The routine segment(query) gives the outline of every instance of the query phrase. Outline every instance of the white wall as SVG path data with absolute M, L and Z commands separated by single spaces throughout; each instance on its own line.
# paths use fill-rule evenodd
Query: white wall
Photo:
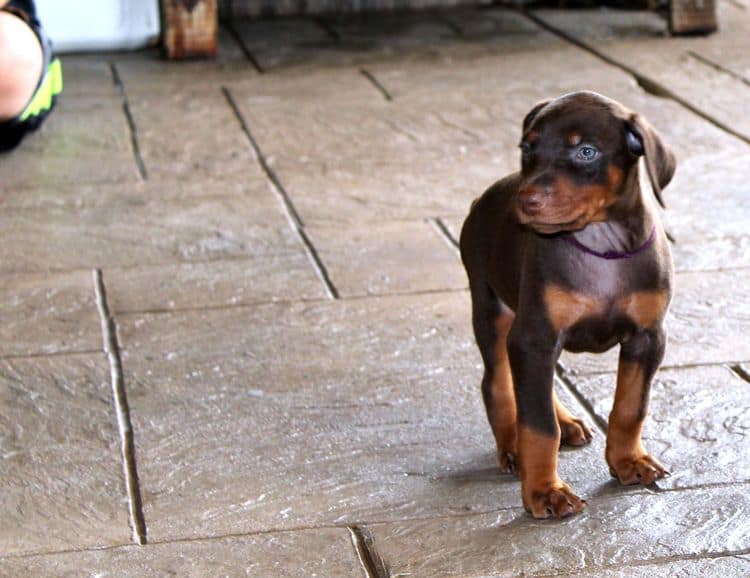
M 138 48 L 157 42 L 160 29 L 159 0 L 35 0 L 42 24 L 53 43 L 56 52 L 98 50 L 121 50 Z

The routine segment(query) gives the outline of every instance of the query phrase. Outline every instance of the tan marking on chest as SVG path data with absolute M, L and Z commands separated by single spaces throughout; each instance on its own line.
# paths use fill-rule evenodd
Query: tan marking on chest
M 659 324 L 665 315 L 668 303 L 668 295 L 666 291 L 641 291 L 631 293 L 620 298 L 617 303 L 618 309 L 633 321 L 638 327 L 645 328 L 650 328 Z
M 558 332 L 568 328 L 584 318 L 594 316 L 602 312 L 602 305 L 597 298 L 578 292 L 566 290 L 553 284 L 549 284 L 544 289 L 544 301 L 548 317 L 554 328 Z

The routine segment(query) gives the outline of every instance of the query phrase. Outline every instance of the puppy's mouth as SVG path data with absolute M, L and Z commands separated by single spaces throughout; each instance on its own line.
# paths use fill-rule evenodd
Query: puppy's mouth
M 519 214 L 519 222 L 524 225 L 543 235 L 552 235 L 556 233 L 560 233 L 572 231 L 579 231 L 589 224 L 588 215 L 584 212 L 569 220 L 559 221 L 544 221 L 537 218 L 530 218 L 524 214 Z

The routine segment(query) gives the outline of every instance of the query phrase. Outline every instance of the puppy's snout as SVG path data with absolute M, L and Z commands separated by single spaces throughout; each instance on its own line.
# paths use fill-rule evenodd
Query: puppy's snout
M 518 198 L 518 205 L 521 212 L 528 216 L 532 217 L 539 214 L 542 210 L 548 197 L 552 194 L 554 188 L 550 185 L 526 185 L 520 188 Z

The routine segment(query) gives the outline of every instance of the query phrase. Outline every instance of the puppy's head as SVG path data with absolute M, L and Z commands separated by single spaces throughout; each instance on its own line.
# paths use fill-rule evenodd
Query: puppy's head
M 643 118 L 616 102 L 593 92 L 576 92 L 537 104 L 526 116 L 523 122 L 521 179 L 515 209 L 518 221 L 541 233 L 579 230 L 591 222 L 606 220 L 614 207 L 633 201 L 626 198 L 637 182 L 637 164 L 640 156 L 644 156 L 655 197 L 663 205 L 661 191 L 670 181 L 675 171 L 675 157 L 656 132 Z

